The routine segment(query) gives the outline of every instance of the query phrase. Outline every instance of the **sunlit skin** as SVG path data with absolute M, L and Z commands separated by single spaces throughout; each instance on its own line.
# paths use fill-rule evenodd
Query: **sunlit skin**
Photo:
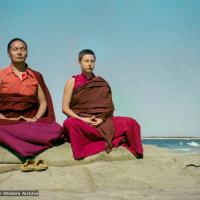
M 73 112 L 74 111 L 70 109 L 70 104 L 75 80 L 76 79 L 72 78 L 68 80 L 65 86 L 64 91 L 63 97 L 62 108 L 63 113 L 69 116 L 77 118 L 95 127 L 98 127 L 102 122 L 103 124 L 103 120 L 94 116 L 88 117 L 82 117 Z M 93 55 L 87 54 L 82 57 L 82 58 L 79 62 L 82 72 L 83 73 L 89 78 L 90 78 L 93 76 L 93 72 L 95 65 L 95 58 Z
M 21 41 L 17 40 L 17 41 L 12 42 L 9 51 L 8 49 L 8 54 L 11 60 L 11 64 L 13 68 L 13 72 L 21 79 L 22 79 L 22 75 L 26 70 L 26 63 L 25 63 L 27 56 L 27 49 L 25 44 Z M 38 85 L 38 89 L 37 93 L 39 104 L 39 108 L 35 116 L 36 117 L 30 118 L 22 116 L 21 116 L 14 118 L 6 118 L 1 112 L 0 115 L 0 119 L 14 120 L 18 120 L 22 119 L 29 122 L 34 122 L 38 119 L 42 117 L 46 111 L 47 107 L 47 103 L 45 95 L 40 85 Z M 0 78 L 0 84 L 1 82 L 1 76 Z
M 92 77 L 92 73 L 94 69 L 95 65 L 95 59 L 93 55 L 87 55 L 87 54 L 83 56 L 81 60 L 82 61 L 79 61 L 82 72 L 83 73 L 84 73 L 89 79 L 91 75 Z
M 26 46 L 23 42 L 19 41 L 14 41 L 11 45 L 10 50 L 9 48 L 8 53 L 12 62 L 12 64 L 18 68 L 18 70 L 25 70 L 25 61 L 27 57 L 27 50 Z

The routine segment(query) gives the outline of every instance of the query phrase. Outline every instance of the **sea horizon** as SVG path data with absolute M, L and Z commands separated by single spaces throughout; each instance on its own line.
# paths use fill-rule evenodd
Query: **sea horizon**
M 189 137 L 183 136 L 164 136 L 166 137 L 161 136 L 161 137 L 156 136 L 153 136 L 149 137 L 143 137 L 142 139 L 142 143 L 156 146 L 163 148 L 167 148 L 175 152 L 186 153 L 200 153 L 200 137 L 196 137 L 188 136 Z
M 200 136 L 142 136 L 142 139 L 200 139 Z

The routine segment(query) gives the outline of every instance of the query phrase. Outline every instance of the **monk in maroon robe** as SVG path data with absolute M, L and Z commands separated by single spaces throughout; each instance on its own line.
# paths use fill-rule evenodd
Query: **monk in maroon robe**
M 18 38 L 14 38 L 8 45 L 8 53 L 12 62 L 8 67 L 0 70 L 0 144 L 6 147 L 17 154 L 22 160 L 25 160 L 36 155 L 46 149 L 52 147 L 55 142 L 59 139 L 62 133 L 62 128 L 59 124 L 55 122 L 55 118 L 51 96 L 41 74 L 29 68 L 25 62 L 27 54 L 27 46 L 25 42 Z
M 67 81 L 64 92 L 63 101 L 63 111 L 69 118 L 64 121 L 64 127 L 66 136 L 71 144 L 74 158 L 79 159 L 105 151 L 109 154 L 113 147 L 114 149 L 121 145 L 129 150 L 134 155 L 138 158 L 143 158 L 143 149 L 141 141 L 140 126 L 135 120 L 129 117 L 113 117 L 114 106 L 112 100 L 112 95 L 111 90 L 107 82 L 103 78 L 96 76 L 92 73 L 95 65 L 95 53 L 87 48 L 79 53 L 79 62 L 81 66 L 82 73 L 73 77 Z

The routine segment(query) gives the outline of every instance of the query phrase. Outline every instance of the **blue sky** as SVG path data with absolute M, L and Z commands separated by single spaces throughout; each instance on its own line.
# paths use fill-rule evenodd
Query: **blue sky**
M 200 1 L 194 0 L 83 0 L 0 0 L 0 66 L 5 68 L 10 62 L 6 50 L 7 43 L 14 37 L 19 37 L 27 41 L 29 49 L 29 56 L 27 61 L 30 66 L 42 73 L 51 92 L 57 119 L 61 124 L 65 118 L 61 111 L 61 105 L 64 85 L 67 79 L 80 71 L 77 59 L 78 52 L 84 48 L 91 48 L 96 52 L 97 60 L 95 73 L 104 77 L 111 84 L 116 111 L 114 115 L 129 116 L 134 118 L 141 124 L 143 136 L 156 135 L 166 136 L 170 135 L 200 136 L 200 39 Z

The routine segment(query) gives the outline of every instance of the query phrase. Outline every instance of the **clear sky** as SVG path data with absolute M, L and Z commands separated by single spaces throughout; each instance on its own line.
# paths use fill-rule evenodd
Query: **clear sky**
M 78 52 L 84 48 L 90 48 L 95 51 L 97 58 L 95 73 L 104 77 L 111 84 L 116 111 L 114 115 L 130 116 L 134 118 L 141 124 L 143 136 L 155 135 L 166 136 L 170 135 L 175 136 L 200 136 L 200 11 L 200 0 L 194 0 L 0 0 L 0 66 L 5 67 L 10 63 L 6 48 L 7 44 L 12 38 L 19 37 L 23 39 L 28 43 L 29 55 L 27 62 L 29 66 L 42 73 L 52 95 L 57 121 L 62 124 L 65 117 L 62 113 L 61 106 L 64 85 L 67 79 L 80 71 L 77 59 Z

